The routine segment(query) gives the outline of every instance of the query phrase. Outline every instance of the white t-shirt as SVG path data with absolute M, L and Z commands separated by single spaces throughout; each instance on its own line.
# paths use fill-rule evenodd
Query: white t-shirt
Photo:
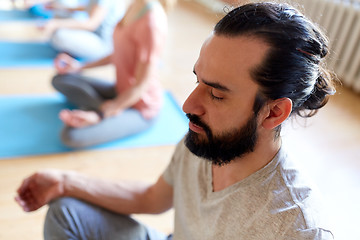
M 122 0 L 89 0 L 87 7 L 87 9 L 88 13 L 92 8 L 94 5 L 98 5 L 106 9 L 106 16 L 99 27 L 95 32 L 101 36 L 103 38 L 108 41 L 112 41 L 112 33 L 113 35 L 114 28 L 118 22 L 122 19 L 126 11 L 126 1 Z
M 320 223 L 319 205 L 314 191 L 304 179 L 282 149 L 269 164 L 245 179 L 217 192 L 213 193 L 211 163 L 192 154 L 181 141 L 178 145 L 171 162 L 163 175 L 166 182 L 173 186 L 174 192 L 174 205 L 175 213 L 174 240 L 215 240 L 228 239 L 265 240 L 272 239 L 276 240 L 287 239 L 333 239 L 332 233 L 324 228 Z

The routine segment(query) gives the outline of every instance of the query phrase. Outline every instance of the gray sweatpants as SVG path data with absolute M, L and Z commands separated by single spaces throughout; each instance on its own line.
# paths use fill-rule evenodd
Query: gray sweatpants
M 107 39 L 94 32 L 78 29 L 72 29 L 63 28 L 56 30 L 50 39 L 50 45 L 58 51 L 67 53 L 72 56 L 78 58 L 94 61 L 102 58 L 107 56 L 111 54 L 113 50 L 113 45 L 112 41 L 111 36 Z
M 97 206 L 72 198 L 59 198 L 49 204 L 49 209 L 45 219 L 44 234 L 44 240 L 63 240 L 67 239 L 76 240 L 95 240 L 99 239 L 104 240 L 169 240 L 173 238 L 142 224 L 128 216 L 111 212 Z

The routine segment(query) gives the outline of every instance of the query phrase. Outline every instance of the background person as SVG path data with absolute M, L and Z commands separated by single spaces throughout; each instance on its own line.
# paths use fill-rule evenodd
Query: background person
M 167 30 L 167 17 L 163 7 L 158 1 L 142 0 L 136 0 L 129 8 L 125 16 L 117 25 L 114 31 L 114 52 L 108 56 L 97 61 L 88 63 L 83 65 L 66 54 L 60 54 L 54 61 L 59 74 L 54 77 L 52 82 L 54 87 L 65 96 L 79 108 L 72 111 L 66 110 L 60 111 L 60 117 L 66 126 L 62 133 L 62 139 L 65 144 L 71 147 L 85 147 L 107 142 L 143 131 L 152 125 L 162 106 L 163 91 L 158 76 L 159 60 L 166 44 Z M 116 70 L 116 82 L 114 83 L 81 75 L 78 72 L 84 69 L 100 66 L 113 63 Z
M 40 18 L 46 19 L 55 18 L 63 18 L 74 17 L 81 14 L 79 14 L 83 10 L 87 0 L 26 0 L 22 2 L 24 3 L 24 8 L 28 10 L 33 16 Z M 13 0 L 13 5 L 15 5 L 16 0 Z
M 88 18 L 77 19 L 75 18 L 54 18 L 49 20 L 41 27 L 44 35 L 49 37 L 49 41 L 53 48 L 60 52 L 69 54 L 71 56 L 85 60 L 97 60 L 111 54 L 113 50 L 113 43 L 112 34 L 117 23 L 122 19 L 127 7 L 127 1 L 107 0 L 87 0 L 87 4 L 83 6 L 84 11 L 88 13 Z

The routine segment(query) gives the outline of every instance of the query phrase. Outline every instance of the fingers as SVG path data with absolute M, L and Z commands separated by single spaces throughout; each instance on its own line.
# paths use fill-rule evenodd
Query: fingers
M 59 117 L 64 123 L 66 123 L 70 120 L 68 119 L 71 118 L 71 113 L 70 113 L 71 111 L 67 109 L 65 109 L 61 111 L 60 110 Z
M 30 211 L 28 205 L 27 207 L 26 201 L 25 201 L 18 196 L 16 196 L 15 199 L 14 199 L 25 212 L 29 212 Z
M 80 65 L 78 61 L 67 54 L 63 53 L 61 53 L 56 57 L 54 61 L 54 65 L 59 74 L 63 74 L 72 72 L 76 72 L 80 70 Z
M 71 111 L 66 109 L 67 110 L 63 110 L 59 113 L 59 117 L 64 123 L 65 124 L 72 127 L 79 127 L 83 121 L 76 113 L 75 111 Z
M 79 127 L 82 125 L 83 119 L 75 112 L 77 111 L 63 110 L 59 113 L 59 117 L 64 123 L 65 124 L 72 127 Z
M 63 74 L 67 73 L 71 67 L 70 67 L 71 62 L 68 55 L 64 54 L 60 54 L 55 58 L 54 63 L 55 67 L 58 72 L 58 73 Z
M 24 199 L 18 196 L 17 195 L 14 199 L 23 210 L 23 211 L 28 212 L 34 211 L 40 208 L 42 205 L 39 204 L 31 199 Z
M 29 184 L 32 179 L 34 178 L 35 174 L 34 174 L 29 177 L 24 179 L 22 183 L 18 189 L 17 188 L 17 192 L 20 196 L 24 194 L 25 191 L 29 188 Z
M 64 191 L 62 183 L 63 179 L 63 173 L 59 171 L 51 170 L 44 170 L 36 173 L 25 179 L 17 190 L 18 195 L 15 197 L 15 201 L 20 205 L 23 210 L 27 212 L 36 210 L 43 206 L 53 199 L 62 195 Z
M 23 210 L 27 212 L 35 210 L 39 208 L 40 207 L 33 194 L 34 182 L 35 177 L 36 179 L 36 174 L 34 174 L 29 177 L 23 180 L 22 184 L 21 185 L 17 190 L 18 196 L 15 197 L 15 201 L 21 206 Z
M 29 212 L 33 210 L 35 210 L 34 203 L 33 205 L 34 201 L 33 201 L 27 196 L 26 195 L 29 195 L 27 194 L 25 195 L 23 195 L 23 197 L 19 196 L 17 196 L 16 195 L 15 200 L 19 205 L 25 212 Z
M 68 61 L 67 57 L 65 55 L 67 54 L 62 54 L 64 53 L 60 54 L 55 58 L 54 63 L 55 69 L 56 69 L 58 73 L 62 74 L 66 73 L 66 71 L 68 67 L 67 65 L 69 64 Z

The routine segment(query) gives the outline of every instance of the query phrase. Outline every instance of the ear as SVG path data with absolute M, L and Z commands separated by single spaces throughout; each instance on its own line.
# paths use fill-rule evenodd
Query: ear
M 292 101 L 288 98 L 281 98 L 273 101 L 268 104 L 267 112 L 262 124 L 262 126 L 266 129 L 273 129 L 278 126 L 288 118 L 292 110 Z

